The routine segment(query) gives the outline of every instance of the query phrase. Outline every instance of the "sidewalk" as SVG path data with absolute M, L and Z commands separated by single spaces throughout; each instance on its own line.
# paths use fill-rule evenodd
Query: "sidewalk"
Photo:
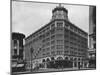
M 43 69 L 35 70 L 31 72 L 32 71 L 19 72 L 15 72 L 12 74 L 30 74 L 37 73 L 50 72 L 55 72 L 68 71 L 74 71 L 78 70 L 76 71 L 81 70 L 94 70 L 94 68 L 83 68 L 77 69 L 79 68 L 62 68 L 58 69 Z

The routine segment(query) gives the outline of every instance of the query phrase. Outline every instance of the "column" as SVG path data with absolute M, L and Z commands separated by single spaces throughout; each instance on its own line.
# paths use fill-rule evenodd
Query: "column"
M 88 61 L 86 66 L 88 69 L 89 65 L 89 64 Z
M 82 66 L 84 69 L 84 63 L 83 61 L 83 66 Z
M 73 60 L 73 69 L 75 66 L 75 62 Z
M 45 61 L 44 66 L 45 70 L 47 67 L 47 63 Z
M 19 40 L 17 40 L 17 55 L 19 55 Z
M 77 65 L 76 67 L 78 68 L 78 61 L 77 62 L 76 61 Z

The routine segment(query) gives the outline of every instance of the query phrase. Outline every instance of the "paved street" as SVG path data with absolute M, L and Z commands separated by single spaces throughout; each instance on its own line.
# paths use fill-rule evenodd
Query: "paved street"
M 82 70 L 96 70 L 93 68 L 80 68 L 82 69 L 74 68 L 61 68 L 63 69 L 59 68 L 61 69 L 43 69 L 35 70 L 31 72 L 32 71 L 19 72 L 13 73 L 13 75 L 16 74 L 22 74 L 20 75 L 26 74 L 30 74 L 42 72 L 56 72 L 65 71 L 69 71 Z

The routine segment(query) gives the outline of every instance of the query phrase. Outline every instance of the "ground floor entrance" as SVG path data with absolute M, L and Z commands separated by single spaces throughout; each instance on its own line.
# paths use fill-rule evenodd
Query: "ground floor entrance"
M 53 61 L 45 62 L 40 64 L 40 68 L 53 68 L 57 69 L 62 68 L 80 68 L 78 69 L 83 68 L 87 67 L 87 64 L 89 63 L 81 61 L 79 61 L 81 62 L 77 61 L 63 60 L 55 60 Z
M 45 63 L 47 64 L 47 68 L 69 68 L 73 67 L 72 64 L 73 64 L 72 61 L 64 60 L 54 60 L 56 61 L 52 61 Z

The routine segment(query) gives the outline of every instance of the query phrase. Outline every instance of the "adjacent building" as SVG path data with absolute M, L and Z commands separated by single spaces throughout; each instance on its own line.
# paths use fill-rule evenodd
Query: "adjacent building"
M 24 46 L 25 52 L 25 59 L 27 63 L 27 69 L 30 69 L 35 67 L 38 66 L 41 68 L 61 68 L 76 67 L 87 67 L 87 63 L 88 63 L 87 59 L 88 47 L 88 36 L 87 32 L 86 32 L 73 24 L 69 21 L 68 16 L 68 10 L 59 4 L 59 6 L 58 6 L 52 10 L 52 18 L 50 22 L 39 29 L 35 32 L 28 36 L 25 40 L 25 48 Z
M 92 67 L 96 67 L 96 6 L 90 6 L 89 10 L 90 14 L 89 12 L 90 15 L 89 16 L 90 20 L 89 18 L 90 22 L 89 20 L 90 23 L 89 28 L 89 52 L 88 50 L 89 54 L 89 66 Z
M 23 62 L 24 53 L 23 52 L 24 50 L 23 41 L 25 37 L 25 35 L 21 33 L 19 33 L 13 32 L 11 36 L 12 37 L 11 40 L 11 62 L 12 72 L 16 66 L 17 68 L 18 66 L 18 64 Z

